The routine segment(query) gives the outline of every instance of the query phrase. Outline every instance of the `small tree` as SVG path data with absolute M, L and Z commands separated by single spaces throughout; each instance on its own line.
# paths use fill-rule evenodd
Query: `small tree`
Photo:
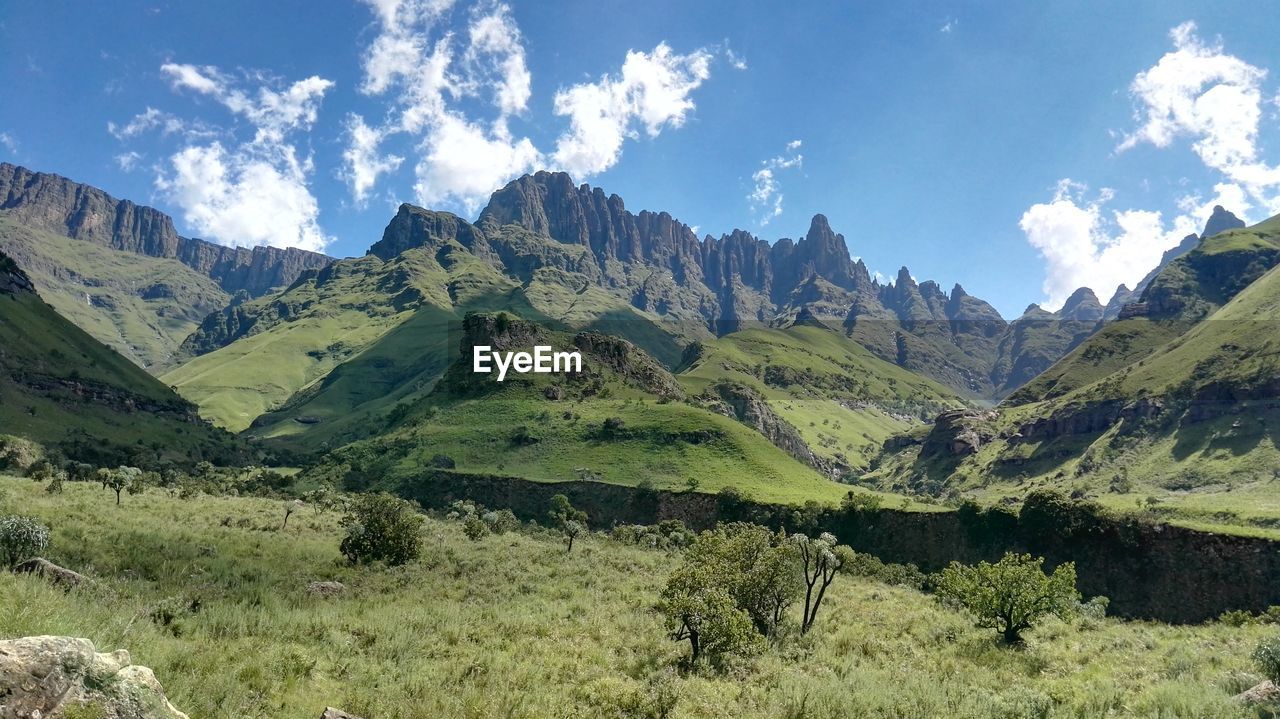
M 1034 558 L 1028 554 L 1007 553 L 997 564 L 982 562 L 975 566 L 967 566 L 954 562 L 940 573 L 937 585 L 938 596 L 964 607 L 977 618 L 977 626 L 998 629 L 1006 643 L 1017 644 L 1022 642 L 1022 632 L 1032 628 L 1043 618 L 1050 615 L 1064 616 L 1072 610 L 1081 597 L 1075 587 L 1076 577 L 1074 563 L 1063 563 L 1049 576 L 1042 570 L 1043 558 Z
M 855 557 L 853 550 L 845 545 L 837 545 L 836 537 L 829 533 L 822 533 L 817 539 L 812 539 L 803 534 L 798 533 L 790 536 L 790 540 L 800 559 L 802 574 L 806 587 L 801 632 L 806 633 L 812 628 L 827 589 L 833 581 L 835 576 L 842 568 L 853 564 Z
M 479 517 L 474 514 L 466 516 L 463 522 L 463 530 L 465 535 L 473 541 L 477 541 L 490 534 L 489 525 Z
M 48 528 L 32 518 L 15 515 L 0 517 L 0 555 L 7 566 L 12 566 L 22 561 L 39 555 L 48 547 L 50 534 Z
M 350 505 L 342 521 L 347 533 L 340 545 L 340 551 L 353 563 L 383 561 L 390 565 L 400 565 L 417 559 L 421 555 L 420 530 L 422 519 L 411 503 L 385 493 L 359 495 Z
M 301 499 L 296 499 L 292 500 L 286 500 L 283 506 L 284 512 L 284 516 L 281 528 L 281 532 L 287 527 L 287 523 L 290 517 L 293 513 L 302 509 L 305 505 Z
M 575 539 L 579 536 L 585 533 L 586 529 L 582 523 L 576 520 L 568 520 L 563 524 L 561 528 L 567 543 L 567 552 L 571 552 Z
M 135 467 L 122 466 L 112 470 L 99 470 L 99 476 L 105 487 L 115 492 L 117 506 L 121 504 L 121 494 L 139 480 L 142 471 Z
M 587 513 L 574 508 L 566 496 L 562 494 L 555 494 L 551 500 L 551 507 L 548 513 L 549 518 L 553 524 L 559 527 L 564 534 L 567 542 L 567 551 L 571 551 L 575 539 L 586 531 Z
M 668 618 L 675 627 L 670 636 L 674 641 L 688 641 L 690 645 L 690 664 L 696 663 L 705 655 L 716 657 L 735 653 L 746 654 L 757 650 L 762 640 L 746 612 L 737 606 L 727 590 L 724 567 L 686 562 L 671 575 L 661 595 L 658 610 Z

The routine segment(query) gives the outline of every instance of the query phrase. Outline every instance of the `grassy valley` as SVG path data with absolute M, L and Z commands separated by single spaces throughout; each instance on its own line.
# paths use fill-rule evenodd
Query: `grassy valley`
M 103 649 L 127 646 L 136 662 L 153 668 L 174 703 L 192 716 L 313 716 L 327 704 L 378 719 L 448 716 L 573 717 L 826 717 L 871 716 L 982 718 L 1111 716 L 1243 719 L 1256 715 L 1230 698 L 1260 680 L 1248 654 L 1275 627 L 1216 623 L 1188 627 L 1085 617 L 1050 621 L 1028 633 L 1023 649 L 1003 648 L 995 633 L 917 589 L 850 574 L 834 581 L 815 630 L 802 636 L 791 628 L 758 655 L 689 671 L 681 668 L 687 644 L 670 641 L 664 618 L 653 609 L 681 553 L 634 546 L 599 533 L 585 536 L 568 553 L 557 532 L 532 527 L 471 540 L 458 520 L 429 519 L 420 531 L 427 550 L 419 562 L 396 568 L 348 566 L 339 555 L 338 513 L 299 511 L 282 531 L 280 500 L 210 496 L 172 497 L 155 488 L 127 497 L 120 507 L 97 485 L 70 482 L 59 495 L 28 479 L 0 479 L 0 510 L 20 509 L 54 526 L 50 558 L 89 573 L 95 585 L 67 593 L 35 577 L 0 574 L 0 635 L 17 636 L 56 633 L 88 637 Z M 346 590 L 330 598 L 307 592 L 308 582 L 341 581 Z

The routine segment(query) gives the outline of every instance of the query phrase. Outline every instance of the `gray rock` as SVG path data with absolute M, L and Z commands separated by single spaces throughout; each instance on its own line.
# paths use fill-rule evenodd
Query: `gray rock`
M 33 558 L 15 565 L 12 570 L 15 573 L 26 573 L 39 575 L 53 583 L 71 589 L 91 582 L 87 577 L 74 571 L 62 567 L 42 558 Z
M 326 597 L 335 596 L 346 591 L 345 585 L 340 582 L 334 581 L 313 581 L 308 584 L 306 589 L 307 593 L 315 596 Z
M 1265 681 L 1233 697 L 1235 701 L 1248 705 L 1280 702 L 1280 688 L 1271 681 Z
M 0 719 L 27 719 L 59 717 L 73 707 L 91 708 L 103 719 L 188 719 L 166 699 L 161 686 L 150 669 L 132 664 L 129 653 L 124 650 L 98 654 L 89 639 L 52 636 L 35 636 L 0 641 Z

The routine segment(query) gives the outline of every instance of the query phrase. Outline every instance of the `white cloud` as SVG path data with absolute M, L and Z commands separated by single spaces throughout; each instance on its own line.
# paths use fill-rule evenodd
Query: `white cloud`
M 239 150 L 227 151 L 218 141 L 205 146 L 189 146 L 171 157 L 172 172 L 157 178 L 157 187 L 182 208 L 185 221 L 203 235 L 231 245 L 251 246 L 264 244 L 322 251 L 330 240 L 318 225 L 318 207 L 305 182 L 311 169 L 308 163 L 297 160 L 292 148 L 278 146 L 279 156 L 273 157 Z
M 1280 211 L 1280 167 L 1270 165 L 1260 160 L 1258 142 L 1264 102 L 1262 85 L 1269 72 L 1226 53 L 1220 41 L 1208 45 L 1197 36 L 1195 22 L 1186 22 L 1170 30 L 1175 50 L 1166 54 L 1152 67 L 1138 74 L 1131 84 L 1130 91 L 1137 107 L 1134 118 L 1141 124 L 1135 131 L 1124 136 L 1116 150 L 1123 152 L 1144 142 L 1165 149 L 1181 138 L 1191 139 L 1191 147 L 1205 166 L 1220 173 L 1255 205 L 1272 215 Z M 1241 203 L 1237 212 L 1248 211 Z
M 121 125 L 109 121 L 107 125 L 108 132 L 118 140 L 128 140 L 155 130 L 164 135 L 182 134 L 188 137 L 211 137 L 217 134 L 215 130 L 200 122 L 189 123 L 172 114 L 148 106 L 145 111 L 136 115 L 127 124 Z
M 726 43 L 724 50 L 725 58 L 733 69 L 743 71 L 748 70 L 748 63 L 744 57 L 734 52 Z
M 234 129 L 219 129 L 198 121 L 185 121 L 151 106 L 122 126 L 110 123 L 107 130 L 123 143 L 147 132 L 182 136 L 182 146 L 168 158 L 167 166 L 156 167 L 155 187 L 181 210 L 182 217 L 196 234 L 223 244 L 235 246 L 272 245 L 322 251 L 331 240 L 320 228 L 318 203 L 309 190 L 309 179 L 313 169 L 310 157 L 301 157 L 289 136 L 309 131 L 317 120 L 321 101 L 333 82 L 315 75 L 287 85 L 261 74 L 247 76 L 259 84 L 250 90 L 242 89 L 239 81 L 212 67 L 167 62 L 160 67 L 174 90 L 210 97 L 252 128 L 252 139 L 236 140 Z M 134 150 L 116 156 L 117 163 L 125 172 L 133 169 L 142 156 Z
M 674 53 L 668 45 L 661 43 L 651 53 L 628 51 L 619 77 L 606 76 L 594 83 L 582 83 L 556 93 L 555 114 L 569 117 L 571 128 L 559 138 L 553 158 L 557 165 L 575 175 L 586 176 L 602 172 L 618 162 L 624 140 L 638 136 L 634 124 L 642 125 L 649 137 L 657 137 L 664 127 L 681 127 L 694 106 L 690 94 L 709 78 L 712 54 L 703 49 L 683 55 Z
M 363 206 L 381 174 L 396 171 L 404 161 L 402 157 L 390 154 L 384 155 L 379 153 L 377 148 L 385 134 L 379 129 L 368 126 L 360 115 L 350 114 L 347 121 L 348 147 L 343 151 L 344 170 L 341 176 L 350 185 L 353 197 L 357 204 Z
M 777 175 L 779 171 L 802 166 L 803 156 L 799 152 L 802 144 L 800 140 L 794 140 L 787 143 L 785 153 L 763 161 L 760 168 L 752 175 L 753 189 L 747 198 L 752 210 L 756 213 L 758 223 L 763 227 L 783 212 L 783 196 Z
M 1183 237 L 1200 231 L 1213 206 L 1219 204 L 1244 217 L 1257 207 L 1268 215 L 1280 213 L 1280 170 L 1260 158 L 1259 135 L 1264 103 L 1262 85 L 1268 72 L 1225 53 L 1221 43 L 1207 44 L 1196 36 L 1194 23 L 1187 22 L 1169 32 L 1175 47 L 1150 68 L 1137 74 L 1129 88 L 1136 107 L 1137 129 L 1122 136 L 1116 151 L 1121 154 L 1144 143 L 1163 149 L 1185 139 L 1205 167 L 1221 176 L 1208 194 L 1195 190 L 1185 179 L 1179 183 L 1181 195 L 1174 199 L 1178 212 L 1167 221 L 1160 212 L 1141 209 L 1107 210 L 1114 195 L 1106 189 L 1089 201 L 1085 185 L 1062 179 L 1051 202 L 1035 204 L 1024 213 L 1019 224 L 1030 244 L 1042 253 L 1046 266 L 1044 308 L 1056 310 L 1077 287 L 1090 286 L 1104 303 L 1120 282 L 1132 287 L 1158 263 L 1163 252 L 1179 243 Z
M 18 152 L 19 144 L 15 137 L 11 134 L 7 132 L 0 132 L 0 144 L 11 154 L 15 154 Z
M 506 4 L 481 4 L 469 13 L 464 43 L 447 31 L 433 41 L 433 32 L 452 2 L 396 2 L 392 0 L 367 0 L 378 16 L 379 32 L 363 58 L 364 78 L 360 91 L 374 97 L 394 92 L 394 105 L 386 123 L 375 127 L 356 114 L 348 118 L 344 176 L 357 203 L 363 203 L 382 175 L 397 169 L 404 159 L 379 150 L 388 136 L 407 134 L 415 139 L 420 158 L 415 167 L 415 196 L 419 203 L 456 202 L 471 212 L 496 188 L 513 176 L 535 169 L 542 157 L 528 138 L 514 138 L 509 129 L 509 119 L 526 111 L 532 92 L 532 76 L 528 69 L 521 34 Z M 460 101 L 487 106 L 491 118 L 483 120 L 467 116 L 456 105 Z
M 955 31 L 958 25 L 958 20 L 953 18 L 947 20 L 944 25 L 940 29 L 940 33 L 949 34 Z
M 1060 181 L 1052 201 L 1033 205 L 1023 215 L 1019 224 L 1030 244 L 1040 252 L 1046 263 L 1046 274 L 1042 287 L 1046 299 L 1041 306 L 1051 311 L 1057 310 L 1077 287 L 1091 287 L 1102 302 L 1108 301 L 1120 283 L 1132 287 L 1159 262 L 1164 251 L 1178 244 L 1185 235 L 1197 233 L 1199 222 L 1190 215 L 1180 215 L 1167 225 L 1159 212 L 1140 210 L 1105 211 L 1105 206 L 1113 200 L 1114 194 L 1104 187 L 1094 199 L 1086 199 L 1087 187 L 1067 179 Z
M 376 35 L 363 53 L 361 93 L 374 97 L 388 97 L 391 105 L 384 121 L 376 124 L 357 114 L 348 118 L 343 176 L 357 203 L 364 203 L 383 175 L 398 169 L 403 159 L 382 149 L 392 137 L 407 136 L 416 147 L 414 194 L 420 204 L 451 203 L 473 212 L 494 190 L 517 175 L 542 167 L 567 170 L 581 179 L 611 167 L 618 161 L 625 141 L 639 136 L 641 130 L 654 138 L 666 128 L 682 126 L 694 105 L 689 95 L 708 77 L 713 53 L 702 49 L 681 56 L 662 43 L 650 53 L 629 51 L 619 74 L 558 91 L 554 99 L 555 113 L 568 118 L 569 126 L 549 155 L 512 130 L 512 120 L 527 113 L 533 93 L 533 78 L 528 66 L 522 33 L 508 5 L 484 0 L 466 12 L 465 27 L 453 33 L 447 25 L 454 3 L 448 0 L 364 0 L 374 10 Z M 724 54 L 736 65 L 746 63 L 726 50 Z
M 528 138 L 514 140 L 506 136 L 495 136 L 480 126 L 466 121 L 453 113 L 442 118 L 430 137 L 421 147 L 422 156 L 415 170 L 417 180 L 414 189 L 419 202 L 428 206 L 443 202 L 455 202 L 463 206 L 468 213 L 474 213 L 493 190 L 515 176 L 533 169 L 539 162 L 539 153 Z
M 130 172 L 134 170 L 139 162 L 143 159 L 143 155 L 135 151 L 129 151 L 115 155 L 114 159 L 121 170 L 125 172 Z

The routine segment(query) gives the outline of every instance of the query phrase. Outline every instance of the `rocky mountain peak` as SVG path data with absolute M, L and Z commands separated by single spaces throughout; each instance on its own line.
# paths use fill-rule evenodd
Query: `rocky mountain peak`
M 1216 205 L 1213 209 L 1212 213 L 1206 224 L 1200 238 L 1206 238 L 1211 237 L 1223 231 L 1245 227 L 1245 222 L 1220 205 Z
M 1093 290 L 1087 287 L 1081 287 L 1071 294 L 1057 314 L 1060 318 L 1081 321 L 1098 321 L 1103 315 L 1104 309 Z
M 387 261 L 410 249 L 427 246 L 439 246 L 451 241 L 457 241 L 469 248 L 478 248 L 484 244 L 484 234 L 473 225 L 451 213 L 427 210 L 407 203 L 399 206 L 397 213 L 385 228 L 382 239 L 369 248 L 368 253 Z

